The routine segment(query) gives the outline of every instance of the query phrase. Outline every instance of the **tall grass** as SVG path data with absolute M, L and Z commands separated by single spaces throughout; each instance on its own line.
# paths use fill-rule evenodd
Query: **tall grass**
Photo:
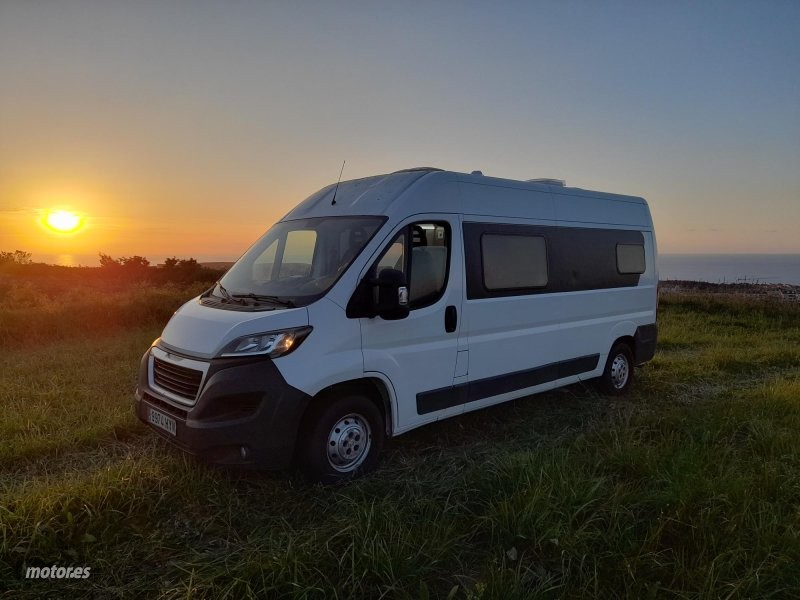
M 101 335 L 136 327 L 163 325 L 182 304 L 209 287 L 208 283 L 154 285 L 147 283 L 131 283 L 118 290 L 110 291 L 88 286 L 77 287 L 55 294 L 30 282 L 9 284 L 0 296 L 0 347 L 11 347 L 17 345 L 36 346 L 56 340 Z
M 800 325 L 791 308 L 671 297 L 662 302 L 659 318 L 661 347 L 654 361 L 639 371 L 634 393 L 618 400 L 600 396 L 592 386 L 578 385 L 435 424 L 391 441 L 379 471 L 364 480 L 333 488 L 310 486 L 291 475 L 276 476 L 219 471 L 195 462 L 161 443 L 132 417 L 130 395 L 136 362 L 157 328 L 122 330 L 114 337 L 66 339 L 37 349 L 11 350 L 6 358 L 15 376 L 0 379 L 0 422 L 3 434 L 0 504 L 0 577 L 11 597 L 280 598 L 788 598 L 800 596 L 800 346 Z M 92 566 L 90 579 L 73 581 L 27 581 L 21 578 L 26 565 Z M 84 373 L 91 363 L 86 354 L 100 361 L 95 373 Z

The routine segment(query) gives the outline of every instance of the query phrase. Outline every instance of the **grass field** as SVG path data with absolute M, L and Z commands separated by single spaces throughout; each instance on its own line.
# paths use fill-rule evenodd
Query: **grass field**
M 768 598 L 800 597 L 800 305 L 670 296 L 662 298 L 659 316 L 660 344 L 656 359 L 638 372 L 633 394 L 614 401 L 581 384 L 424 427 L 390 442 L 379 471 L 363 480 L 333 488 L 310 486 L 294 476 L 226 473 L 192 462 L 160 441 L 132 417 L 132 394 L 138 358 L 159 331 L 163 312 L 135 327 L 133 318 L 105 315 L 102 327 L 91 327 L 92 310 L 80 326 L 68 321 L 69 310 L 49 305 L 31 340 L 19 337 L 20 324 L 34 318 L 36 306 L 1 322 L 3 357 L 0 397 L 0 586 L 0 597 L 323 598 Z M 24 580 L 25 566 L 91 566 L 91 577 L 79 580 Z

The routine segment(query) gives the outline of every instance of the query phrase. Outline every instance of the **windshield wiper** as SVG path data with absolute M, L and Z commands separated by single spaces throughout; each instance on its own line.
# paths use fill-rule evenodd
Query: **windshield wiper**
M 228 302 L 232 302 L 242 304 L 244 304 L 244 301 L 237 298 L 230 294 L 222 284 L 217 280 L 216 284 L 222 295 L 223 299 Z
M 245 294 L 234 294 L 230 297 L 234 299 L 244 299 L 246 298 L 258 301 L 267 301 L 289 308 L 295 308 L 296 306 L 293 301 L 272 295 L 263 295 L 251 293 Z

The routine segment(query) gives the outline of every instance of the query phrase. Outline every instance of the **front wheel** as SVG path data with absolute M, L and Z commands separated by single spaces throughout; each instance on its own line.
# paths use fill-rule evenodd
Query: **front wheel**
M 299 463 L 304 473 L 310 480 L 325 483 L 335 483 L 351 479 L 369 471 L 376 465 L 385 438 L 381 413 L 373 402 L 361 395 L 348 395 L 338 398 L 321 401 L 307 414 L 305 432 L 297 439 Z
M 613 346 L 607 360 L 603 374 L 600 379 L 600 387 L 607 393 L 613 395 L 621 395 L 626 393 L 629 389 L 632 383 L 634 377 L 633 356 L 631 349 L 626 343 L 618 343 Z

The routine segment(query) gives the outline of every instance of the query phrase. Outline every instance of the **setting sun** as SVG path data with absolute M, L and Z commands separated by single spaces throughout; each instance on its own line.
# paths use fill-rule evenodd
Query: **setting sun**
M 74 212 L 63 210 L 55 210 L 48 213 L 45 218 L 44 222 L 47 227 L 52 230 L 61 233 L 75 233 L 82 225 L 83 220 L 81 216 Z

